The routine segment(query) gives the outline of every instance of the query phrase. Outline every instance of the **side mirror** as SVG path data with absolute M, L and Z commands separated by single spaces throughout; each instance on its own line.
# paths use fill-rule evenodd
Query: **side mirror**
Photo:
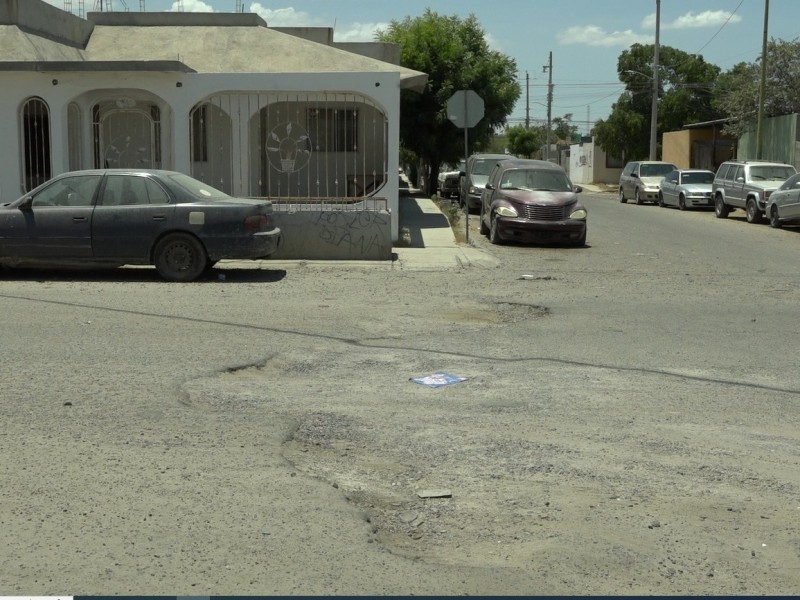
M 574 186 L 574 193 L 581 193 L 583 190 L 584 189 L 580 186 Z
M 485 185 L 485 189 L 488 190 L 494 190 L 495 188 L 496 187 L 492 184 L 488 183 Z

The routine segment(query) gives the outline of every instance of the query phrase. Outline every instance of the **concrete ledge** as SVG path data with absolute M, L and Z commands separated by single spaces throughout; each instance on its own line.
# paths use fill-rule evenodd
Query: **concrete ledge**
M 282 247 L 270 258 L 276 260 L 376 260 L 383 261 L 392 260 L 391 216 L 388 210 L 334 210 L 314 209 L 292 210 L 275 205 L 274 220 L 283 233 Z

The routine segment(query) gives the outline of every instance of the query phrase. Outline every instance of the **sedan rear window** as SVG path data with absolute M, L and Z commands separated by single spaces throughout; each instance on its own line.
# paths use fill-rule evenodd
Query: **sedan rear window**
M 178 173 L 168 175 L 170 179 L 193 196 L 202 199 L 226 199 L 231 197 L 229 195 L 213 187 L 191 177 Z

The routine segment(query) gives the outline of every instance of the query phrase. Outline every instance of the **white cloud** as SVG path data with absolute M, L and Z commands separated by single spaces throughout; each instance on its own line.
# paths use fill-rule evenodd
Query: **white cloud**
M 635 33 L 631 30 L 621 31 L 615 31 L 610 34 L 599 27 L 591 25 L 584 26 L 574 26 L 558 33 L 556 37 L 559 43 L 563 45 L 575 45 L 579 44 L 591 46 L 608 47 L 626 47 L 636 43 L 652 43 L 652 36 Z
M 201 0 L 182 0 L 183 8 L 183 12 L 215 12 L 212 7 Z M 178 12 L 181 3 L 177 1 L 174 1 L 170 10 L 170 12 Z
M 312 19 L 308 13 L 302 11 L 298 11 L 293 8 L 269 9 L 263 6 L 258 2 L 253 2 L 250 6 L 250 12 L 257 14 L 267 22 L 268 26 L 283 27 L 318 26 L 319 23 Z
M 684 29 L 708 27 L 718 27 L 728 23 L 736 23 L 742 20 L 741 16 L 726 11 L 719 10 L 715 11 L 706 11 L 698 13 L 689 12 L 681 16 L 670 22 L 661 21 L 660 26 L 663 29 Z M 656 22 L 656 16 L 654 12 L 642 21 L 642 27 L 648 29 L 654 29 Z
M 389 23 L 357 23 L 350 24 L 346 29 L 335 28 L 334 36 L 335 42 L 354 42 L 375 41 L 375 34 L 378 29 L 385 30 L 389 29 Z

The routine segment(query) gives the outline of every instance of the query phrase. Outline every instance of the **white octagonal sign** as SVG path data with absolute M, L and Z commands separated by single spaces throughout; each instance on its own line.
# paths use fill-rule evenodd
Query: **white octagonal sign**
M 472 90 L 459 90 L 451 96 L 446 105 L 448 118 L 459 128 L 470 128 L 475 126 L 484 116 L 484 101 L 477 93 Z

